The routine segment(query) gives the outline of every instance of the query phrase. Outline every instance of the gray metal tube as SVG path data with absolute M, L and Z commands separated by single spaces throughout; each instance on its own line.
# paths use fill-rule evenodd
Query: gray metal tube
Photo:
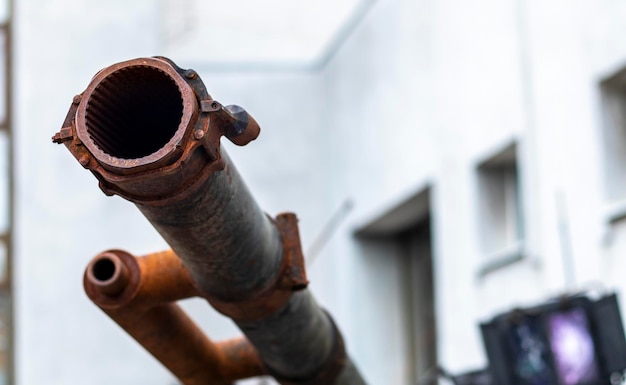
M 312 378 L 324 365 L 331 353 L 335 342 L 333 324 L 327 315 L 322 311 L 309 291 L 303 290 L 292 295 L 287 305 L 276 313 L 264 319 L 251 322 L 235 322 L 254 346 L 259 346 L 259 352 L 263 360 L 273 373 L 279 374 L 283 378 L 296 382 L 301 379 Z
M 275 280 L 283 258 L 282 243 L 276 228 L 258 206 L 224 150 L 222 148 L 221 155 L 225 165 L 223 170 L 210 175 L 204 183 L 200 185 L 184 199 L 171 202 L 165 205 L 137 204 L 139 209 L 185 263 L 201 290 L 206 294 L 223 301 L 236 301 L 250 298 L 256 293 L 270 286 Z

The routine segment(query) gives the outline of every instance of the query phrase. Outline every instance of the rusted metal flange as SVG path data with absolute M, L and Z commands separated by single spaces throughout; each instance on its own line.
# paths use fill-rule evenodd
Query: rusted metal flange
M 82 166 L 93 172 L 100 182 L 100 188 L 108 195 L 116 194 L 138 203 L 154 202 L 167 203 L 163 198 L 178 199 L 208 175 L 225 167 L 220 156 L 220 137 L 224 135 L 237 145 L 244 145 L 257 137 L 260 131 L 258 124 L 245 110 L 237 106 L 224 106 L 211 98 L 196 71 L 181 69 L 168 59 L 161 57 L 136 59 L 115 64 L 98 72 L 83 93 L 75 97 L 61 129 L 52 139 L 57 143 L 64 143 Z

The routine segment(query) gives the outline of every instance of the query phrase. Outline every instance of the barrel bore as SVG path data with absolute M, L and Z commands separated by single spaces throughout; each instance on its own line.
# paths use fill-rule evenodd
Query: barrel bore
M 87 269 L 87 279 L 103 294 L 109 296 L 115 296 L 121 294 L 127 286 L 130 279 L 129 270 L 120 258 L 116 255 L 112 253 L 104 253 L 91 262 Z
M 175 81 L 167 74 L 157 68 L 145 66 L 124 67 L 111 74 L 100 83 L 89 98 L 85 115 L 87 132 L 95 144 L 104 152 L 114 157 L 124 159 L 135 159 L 150 155 L 168 143 L 177 130 L 183 113 L 183 102 L 181 93 Z

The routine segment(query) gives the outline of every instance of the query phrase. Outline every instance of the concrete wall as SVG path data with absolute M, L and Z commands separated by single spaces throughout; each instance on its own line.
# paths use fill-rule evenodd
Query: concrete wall
M 439 361 L 454 373 L 486 365 L 477 323 L 516 305 L 528 305 L 564 291 L 598 284 L 621 291 L 626 230 L 621 222 L 609 223 L 606 209 L 602 131 L 604 124 L 598 83 L 626 63 L 623 38 L 624 5 L 614 1 L 547 2 L 523 0 L 458 2 L 442 0 L 422 1 L 380 0 L 322 73 L 325 78 L 327 111 L 331 111 L 329 142 L 334 202 L 351 195 L 356 204 L 355 213 L 333 246 L 342 259 L 339 268 L 347 278 L 351 272 L 394 279 L 384 272 L 394 263 L 393 251 L 379 252 L 378 259 L 367 256 L 373 251 L 363 250 L 351 234 L 378 214 L 426 184 L 432 185 Z M 480 274 L 487 257 L 481 249 L 479 200 L 477 166 L 511 141 L 517 142 L 524 228 L 522 260 L 486 274 Z M 345 321 L 357 360 L 372 383 L 403 383 L 397 374 L 406 370 L 406 344 L 397 337 L 401 304 L 390 299 L 401 295 L 399 286 L 385 286 L 386 309 Z M 345 281 L 346 296 L 342 308 L 356 312 L 376 300 L 374 280 Z M 363 338 L 363 330 L 381 330 L 389 336 L 386 340 Z
M 346 337 L 349 350 L 370 384 L 407 384 L 406 340 L 397 246 L 393 242 L 357 240 L 353 231 L 428 184 L 431 188 L 439 353 L 440 363 L 454 373 L 486 364 L 476 323 L 517 304 L 527 304 L 563 290 L 567 282 L 558 222 L 567 221 L 576 285 L 595 280 L 622 291 L 626 232 L 623 222 L 607 223 L 599 81 L 626 63 L 624 20 L 626 8 L 620 1 L 454 0 L 378 0 L 324 68 L 318 70 L 213 72 L 198 68 L 210 92 L 219 102 L 242 105 L 256 117 L 263 129 L 261 137 L 244 149 L 225 145 L 262 207 L 272 215 L 285 210 L 298 212 L 305 249 L 347 198 L 354 202 L 354 210 L 309 269 L 314 294 L 335 316 Z M 159 30 L 159 6 L 150 1 L 88 3 L 68 0 L 16 0 L 15 31 L 16 260 L 15 273 L 17 383 L 21 384 L 175 383 L 169 374 L 92 305 L 82 293 L 81 278 L 86 263 L 95 253 L 114 246 L 139 254 L 167 247 L 137 210 L 119 198 L 106 198 L 97 188 L 96 180 L 76 164 L 66 149 L 51 144 L 49 139 L 60 127 L 73 95 L 83 90 L 96 70 L 120 60 L 165 53 Z M 517 141 L 524 219 L 524 259 L 485 275 L 478 275 L 486 260 L 481 248 L 477 165 L 513 140 Z M 233 325 L 197 300 L 184 304 L 216 340 L 238 334 Z

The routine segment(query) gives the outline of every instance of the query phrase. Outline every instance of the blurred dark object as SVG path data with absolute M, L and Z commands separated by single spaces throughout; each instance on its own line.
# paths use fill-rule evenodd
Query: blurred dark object
M 487 369 L 477 370 L 468 372 L 451 377 L 454 385 L 494 385 L 490 371 Z
M 490 321 L 481 325 L 482 336 L 489 362 L 489 368 L 495 384 L 508 385 L 604 385 L 614 383 L 626 368 L 626 340 L 616 295 L 612 294 L 594 301 L 583 295 L 566 296 L 531 308 L 514 310 L 497 316 Z
M 464 373 L 453 375 L 440 366 L 431 369 L 418 381 L 417 385 L 435 385 L 440 383 L 439 380 L 444 379 L 454 385 L 495 385 L 490 372 L 487 368 L 469 371 Z

